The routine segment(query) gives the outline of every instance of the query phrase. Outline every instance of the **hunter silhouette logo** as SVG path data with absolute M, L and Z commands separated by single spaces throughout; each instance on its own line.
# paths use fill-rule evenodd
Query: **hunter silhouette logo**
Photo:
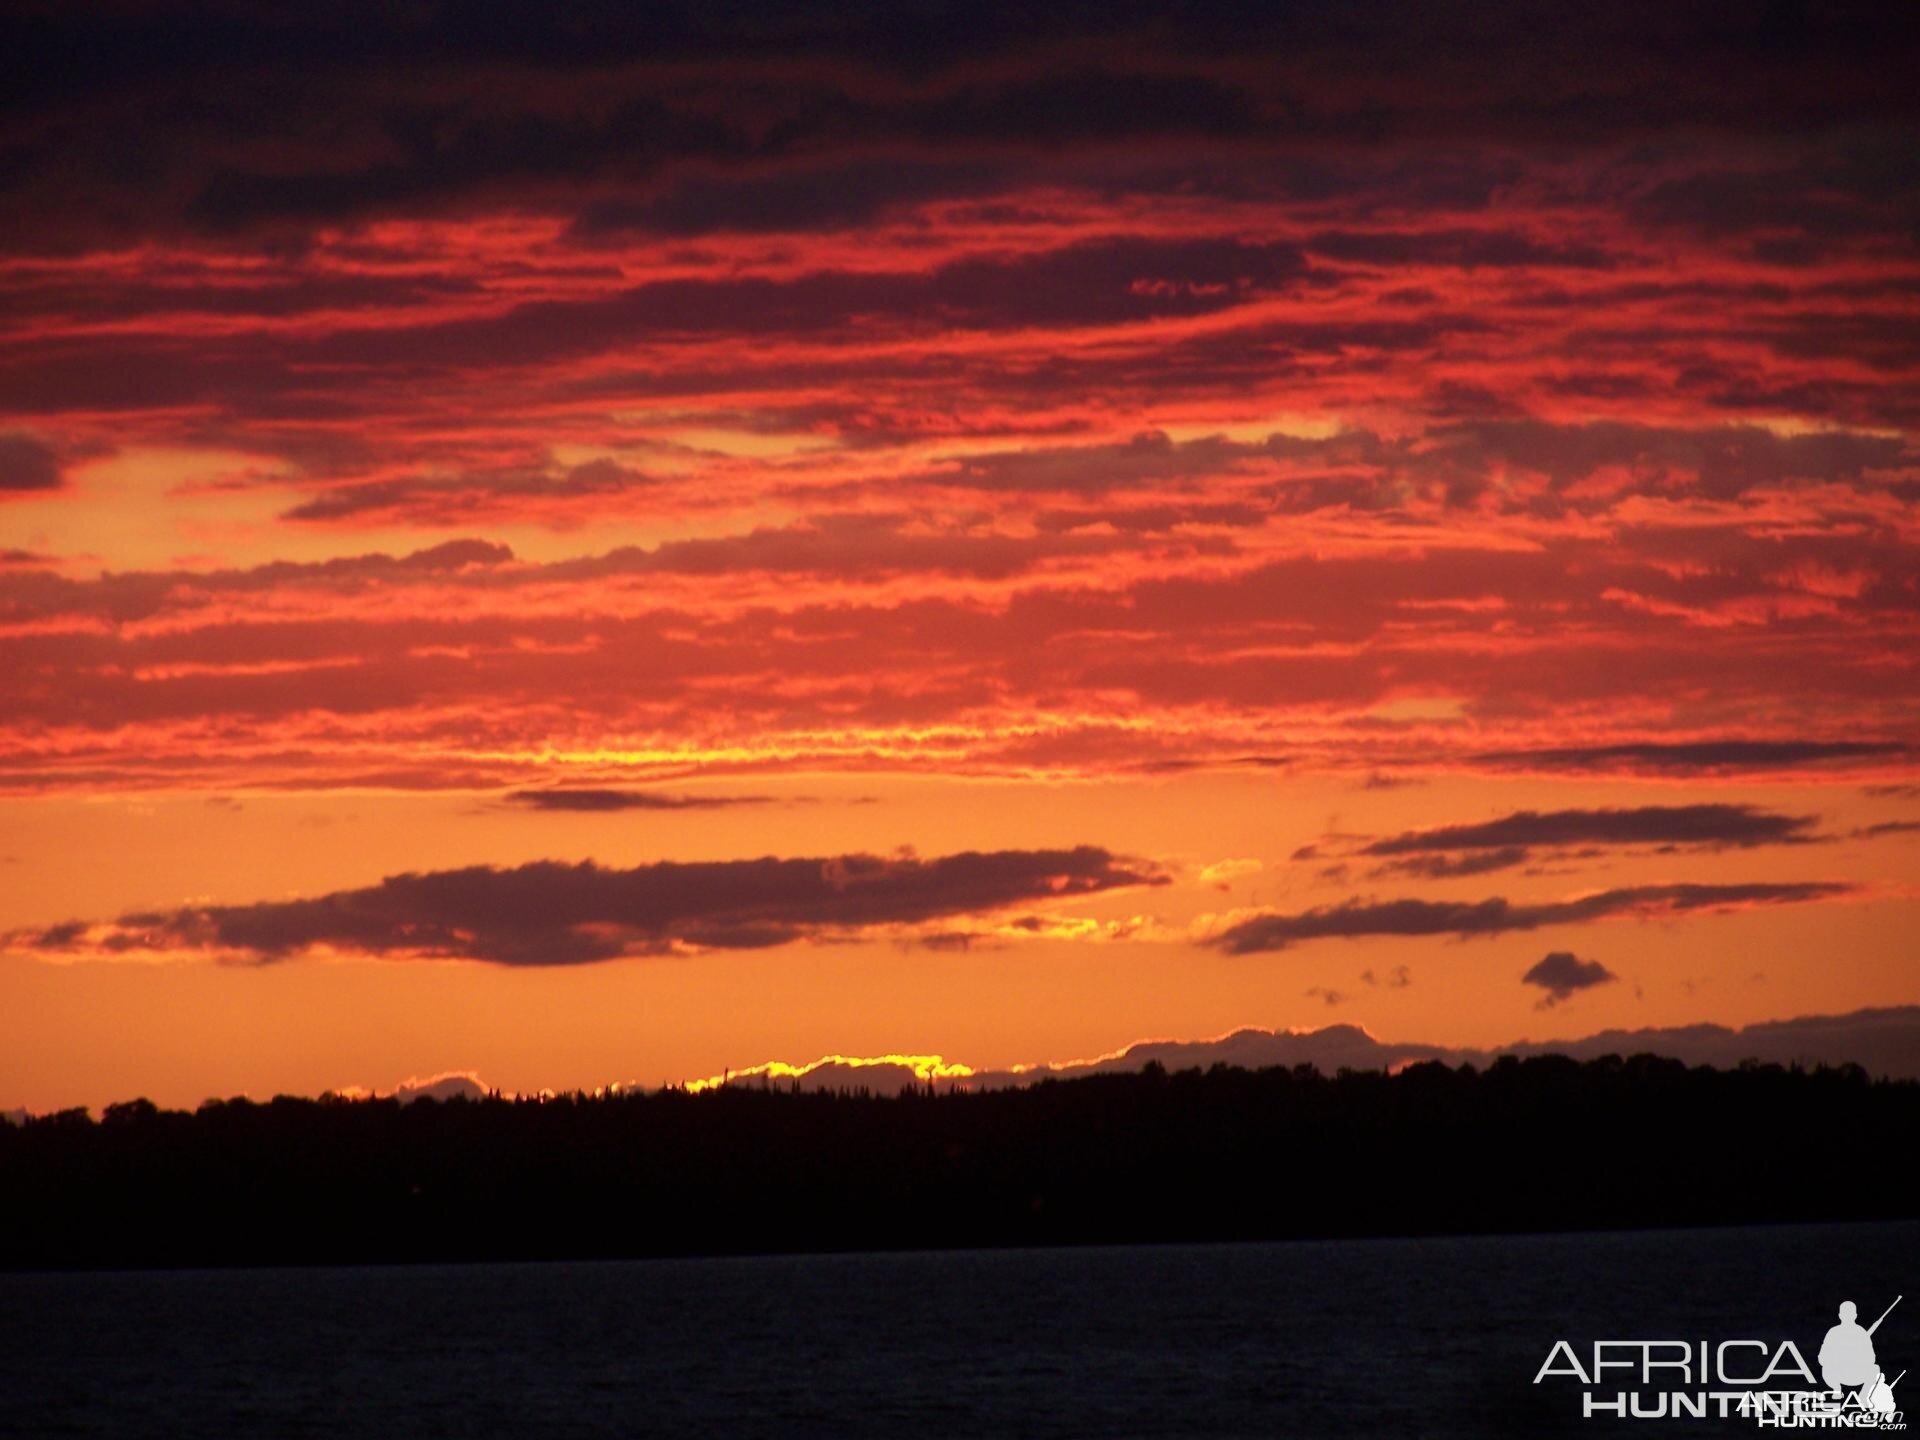
M 1899 1294 L 1868 1327 L 1858 1324 L 1858 1307 L 1849 1299 L 1838 1306 L 1838 1323 L 1828 1328 L 1817 1352 L 1818 1377 L 1794 1341 L 1741 1338 L 1719 1340 L 1617 1339 L 1592 1341 L 1588 1359 L 1566 1339 L 1557 1340 L 1535 1376 L 1535 1385 L 1556 1377 L 1575 1378 L 1585 1389 L 1581 1396 L 1581 1415 L 1622 1419 L 1749 1418 L 1760 1428 L 1906 1430 L 1894 1391 L 1907 1372 L 1888 1378 L 1875 1348 L 1874 1335 L 1905 1296 Z M 1609 1382 L 1633 1388 L 1603 1389 Z
M 1819 1352 L 1822 1378 L 1836 1395 L 1852 1392 L 1859 1395 L 1869 1408 L 1881 1414 L 1893 1411 L 1891 1392 L 1896 1380 L 1888 1383 L 1878 1365 L 1872 1337 L 1903 1296 L 1897 1297 L 1872 1325 L 1863 1329 L 1856 1321 L 1857 1307 L 1852 1300 L 1841 1303 L 1838 1311 L 1840 1323 L 1828 1330 Z

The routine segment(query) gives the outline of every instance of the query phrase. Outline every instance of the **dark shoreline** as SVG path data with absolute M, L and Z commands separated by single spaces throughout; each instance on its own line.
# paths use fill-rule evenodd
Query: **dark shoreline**
M 1425 1063 L 1398 1074 L 1235 1069 L 1108 1075 L 995 1092 L 801 1093 L 760 1086 L 524 1101 L 227 1101 L 173 1113 L 138 1102 L 112 1107 L 98 1123 L 75 1111 L 0 1129 L 0 1270 L 103 1269 L 564 1260 L 1622 1230 L 1913 1218 L 1913 1199 L 1867 1183 L 1886 1145 L 1920 1129 L 1920 1082 L 1871 1081 L 1859 1068 L 1714 1070 L 1643 1056 L 1577 1062 L 1556 1057 L 1501 1061 L 1483 1071 Z

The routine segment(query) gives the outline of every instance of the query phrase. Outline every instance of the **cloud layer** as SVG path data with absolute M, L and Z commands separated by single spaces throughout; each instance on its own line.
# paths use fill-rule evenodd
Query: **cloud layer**
M 50 955 L 216 954 L 267 962 L 315 953 L 483 961 L 516 966 L 559 966 L 692 949 L 758 949 L 806 939 L 847 938 L 864 932 L 1165 881 L 1155 868 L 1086 845 L 1071 850 L 968 852 L 925 861 L 908 854 L 653 864 L 623 869 L 541 862 L 506 869 L 484 866 L 391 876 L 374 886 L 300 900 L 131 914 L 107 924 L 74 923 L 9 934 L 0 945 L 19 953 Z
M 506 804 L 534 811 L 570 813 L 615 813 L 635 811 L 684 811 L 769 803 L 766 796 L 696 795 L 640 790 L 621 790 L 572 787 L 511 792 L 503 798 Z
M 0 786 L 543 787 L 535 757 L 565 756 L 583 787 L 706 770 L 894 766 L 1083 776 L 1285 754 L 1308 766 L 1669 774 L 1910 772 L 1916 707 L 1915 221 L 1913 35 L 1881 6 L 1841 4 L 1730 28 L 1717 4 L 1669 6 L 1657 27 L 1538 4 L 1484 16 L 1373 0 L 1255 17 L 1211 5 L 975 11 L 954 27 L 875 7 L 742 7 L 665 19 L 594 6 L 555 26 L 352 3 L 298 14 L 29 4 L 13 26 L 0 128 L 0 324 L 0 549 L 41 558 L 0 572 Z M 585 758 L 658 756 L 638 778 Z
M 1747 805 L 1699 804 L 1683 806 L 1648 806 L 1626 809 L 1520 811 L 1493 821 L 1448 826 L 1391 836 L 1365 845 L 1361 853 L 1374 856 L 1397 856 L 1424 852 L 1496 849 L 1516 846 L 1623 845 L 1694 845 L 1739 847 L 1804 841 L 1817 821 L 1812 817 L 1767 813 Z
M 1323 875 L 1344 874 L 1347 857 L 1375 861 L 1369 873 L 1373 877 L 1403 875 L 1431 879 L 1454 879 L 1514 868 L 1540 860 L 1574 861 L 1610 852 L 1671 854 L 1814 843 L 1818 816 L 1773 813 L 1748 804 L 1705 803 L 1688 805 L 1514 812 L 1493 820 L 1445 825 L 1373 838 L 1332 835 L 1295 853 L 1295 859 L 1332 860 Z
M 1671 883 L 1604 890 L 1561 901 L 1517 902 L 1498 896 L 1472 902 L 1417 899 L 1356 900 L 1291 914 L 1271 912 L 1232 916 L 1205 936 L 1208 942 L 1234 954 L 1280 951 L 1310 940 L 1330 938 L 1453 936 L 1459 938 L 1481 937 L 1622 917 L 1641 918 L 1836 899 L 1852 893 L 1853 886 L 1838 882 L 1742 883 L 1738 884 Z
M 1902 997 L 1920 690 L 1920 31 L 1885 3 L 1439 6 L 1420 0 L 926 8 L 855 0 L 521 10 L 440 4 L 16 0 L 0 52 L 0 800 L 9 827 L 0 931 L 25 956 L 392 956 L 534 966 L 813 940 L 864 942 L 829 965 L 966 967 L 969 986 L 911 1003 L 992 1008 L 1006 1035 L 1063 1018 L 1087 993 L 1018 968 L 1103 939 L 1102 1002 L 1151 1012 L 1173 965 L 1198 1016 L 1280 988 L 1293 1004 L 1395 1002 L 1396 967 L 1464 937 L 1527 934 L 1627 969 L 1586 927 L 1859 897 L 1846 1003 Z M 716 963 L 695 966 L 666 1042 L 696 1071 L 746 1019 Z M 354 965 L 315 975 L 165 971 L 170 984 L 314 982 L 345 1016 L 383 984 L 534 982 Z M 56 1069 L 93 1014 L 133 1013 L 137 971 L 13 965 L 0 985 L 105 988 L 35 1054 Z M 1781 913 L 1752 1001 L 1808 1008 L 1807 913 Z M 808 996 L 849 1015 L 908 1001 L 891 979 Z M 1072 899 L 1167 880 L 1150 917 Z M 1487 1017 L 1425 982 L 1437 1021 L 1478 1036 Z M 1490 1001 L 1520 1016 L 1555 988 L 1510 977 Z M 266 1026 L 204 1012 L 204 1054 Z M 568 985 L 601 998 L 648 977 L 609 969 Z M 1229 956 L 1287 951 L 1287 975 Z

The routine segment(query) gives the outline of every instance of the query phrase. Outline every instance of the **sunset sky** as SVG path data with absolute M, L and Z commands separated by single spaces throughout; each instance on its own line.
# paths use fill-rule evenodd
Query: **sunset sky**
M 1734 1024 L 1920 1001 L 1920 28 L 1903 5 L 1191 6 L 589 5 L 548 12 L 462 5 L 30 3 L 10 5 L 0 70 L 0 1109 L 374 1087 L 457 1069 L 517 1091 L 682 1080 L 778 1059 L 938 1054 L 982 1068 L 1095 1056 L 1140 1040 L 1350 1022 L 1386 1038 L 1478 1046 L 1621 1027 Z

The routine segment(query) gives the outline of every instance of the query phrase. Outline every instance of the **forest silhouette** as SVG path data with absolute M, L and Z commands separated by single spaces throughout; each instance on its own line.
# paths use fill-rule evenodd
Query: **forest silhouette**
M 1483 1070 L 1426 1062 L 1397 1073 L 1233 1068 L 1110 1074 L 997 1091 L 804 1092 L 758 1081 L 713 1089 L 484 1100 L 296 1099 L 209 1101 L 190 1114 L 139 1101 L 0 1125 L 0 1268 L 109 1267 L 575 1258 L 763 1252 L 1525 1231 L 1898 1218 L 1915 1214 L 1911 1193 L 1876 1179 L 1886 1138 L 1920 1132 L 1920 1082 L 1873 1080 L 1857 1066 L 1808 1070 L 1752 1064 L 1721 1071 L 1641 1054 L 1630 1059 L 1502 1058 Z

